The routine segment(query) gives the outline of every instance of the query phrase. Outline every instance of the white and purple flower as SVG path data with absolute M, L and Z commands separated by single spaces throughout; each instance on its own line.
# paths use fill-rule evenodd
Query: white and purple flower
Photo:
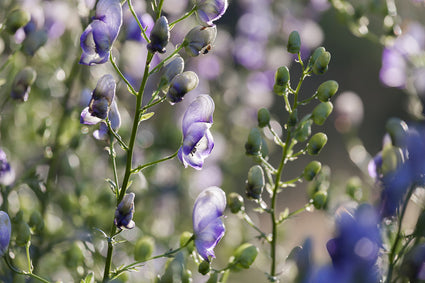
M 185 167 L 190 166 L 198 170 L 202 168 L 204 161 L 210 154 L 214 146 L 213 136 L 210 131 L 213 121 L 213 114 L 215 107 L 213 99 L 209 95 L 203 94 L 205 95 L 199 95 L 188 107 L 184 115 L 182 124 L 183 136 L 183 144 L 178 152 L 178 157 Z
M 115 214 L 114 224 L 120 229 L 131 229 L 135 227 L 135 222 L 131 219 L 133 219 L 134 211 L 134 202 L 135 194 L 133 193 L 129 193 L 124 196 L 122 201 L 119 204 L 116 209 Z
M 202 191 L 196 199 L 193 210 L 193 227 L 195 238 L 195 246 L 200 256 L 206 261 L 210 262 L 210 257 L 215 258 L 214 248 L 225 234 L 225 228 L 221 218 L 226 207 L 226 197 L 224 191 L 217 187 L 213 186 Z
M 11 224 L 10 219 L 7 213 L 3 211 L 0 211 L 0 257 L 4 255 L 7 251 L 10 240 L 11 234 Z
M 112 45 L 118 35 L 122 22 L 122 8 L 119 0 L 99 0 L 99 1 L 96 7 L 96 12 L 92 22 L 88 26 L 82 34 L 80 38 L 80 44 L 83 51 L 80 61 L 81 64 L 89 65 L 105 63 L 108 59 L 109 53 Z
M 6 186 L 10 185 L 14 182 L 15 178 L 15 173 L 13 169 L 10 165 L 7 159 L 6 153 L 1 149 L 0 150 L 0 184 Z
M 196 14 L 197 18 L 202 25 L 207 26 L 214 26 L 213 22 L 217 20 L 222 17 L 226 10 L 228 6 L 228 0 L 195 0 L 196 10 Z

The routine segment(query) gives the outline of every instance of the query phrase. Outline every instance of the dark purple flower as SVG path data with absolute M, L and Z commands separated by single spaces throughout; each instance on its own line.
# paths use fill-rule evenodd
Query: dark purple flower
M 96 12 L 92 22 L 89 25 L 82 34 L 80 38 L 80 44 L 83 51 L 80 61 L 81 64 L 89 65 L 105 63 L 108 59 L 110 49 L 118 34 L 122 23 L 122 8 L 119 0 L 99 0 L 96 7 Z
M 15 173 L 13 169 L 7 160 L 7 157 L 5 153 L 1 148 L 0 150 L 0 184 L 6 186 L 10 185 L 14 182 L 15 178 Z
M 207 26 L 214 26 L 213 22 L 219 19 L 225 12 L 228 6 L 228 4 L 227 0 L 197 0 L 195 1 L 196 9 L 196 14 L 197 18 L 202 25 Z
M 215 258 L 214 249 L 215 247 L 223 236 L 225 232 L 225 228 L 221 218 L 226 206 L 226 197 L 224 191 L 217 187 L 209 187 L 200 193 L 195 202 L 193 210 L 193 227 L 195 238 L 195 245 L 199 254 L 205 261 L 209 261 L 210 257 Z
M 7 213 L 3 211 L 0 211 L 0 257 L 2 257 L 6 252 L 7 251 L 10 240 L 11 234 L 11 224 L 10 219 Z
M 130 10 L 127 4 L 124 4 L 123 21 L 124 22 L 123 27 L 125 28 L 126 38 L 130 40 L 134 40 L 138 41 L 145 42 L 145 41 L 142 35 L 142 32 L 138 24 Z M 146 13 L 141 5 L 135 5 L 138 3 L 134 3 L 133 8 L 134 9 L 138 19 L 142 26 L 145 30 L 146 35 L 149 37 L 155 22 L 150 14 Z
M 189 106 L 184 115 L 182 124 L 183 134 L 183 144 L 178 153 L 178 157 L 185 167 L 190 166 L 198 170 L 202 168 L 204 160 L 209 156 L 214 146 L 214 143 L 210 128 L 213 122 L 213 114 L 215 106 L 213 100 L 210 96 L 205 94 L 197 97 Z
M 166 49 L 166 45 L 168 44 L 170 37 L 170 31 L 167 18 L 165 16 L 161 16 L 155 23 L 155 24 L 150 34 L 150 38 L 151 42 L 147 45 L 147 49 L 152 53 L 158 52 L 161 53 L 165 53 Z
M 90 101 L 89 106 L 82 111 L 80 119 L 80 123 L 88 125 L 93 125 L 98 123 L 108 117 L 109 111 L 115 95 L 116 85 L 115 81 L 112 75 L 107 74 L 100 78 L 92 94 L 92 97 Z
M 133 220 L 132 220 L 134 212 L 134 201 L 135 195 L 134 193 L 130 193 L 125 195 L 123 199 L 119 204 L 116 209 L 115 214 L 114 224 L 120 229 L 127 228 L 125 229 L 130 229 L 134 228 L 135 224 Z
M 378 216 L 374 208 L 368 204 L 362 204 L 353 212 L 345 208 L 341 208 L 336 212 L 337 216 L 336 224 L 337 226 L 337 236 L 327 242 L 327 249 L 332 260 L 332 266 L 324 267 L 317 272 L 309 282 L 313 283 L 326 282 L 339 282 L 343 283 L 347 282 L 378 283 L 380 277 L 378 268 L 376 263 L 379 255 L 379 251 L 382 244 L 380 233 L 378 226 L 379 220 Z
M 199 82 L 198 76 L 194 72 L 190 71 L 185 72 L 181 73 L 174 76 L 170 83 L 170 86 L 167 92 L 167 97 L 172 104 L 178 103 L 183 100 L 184 96 L 190 91 L 197 87 Z

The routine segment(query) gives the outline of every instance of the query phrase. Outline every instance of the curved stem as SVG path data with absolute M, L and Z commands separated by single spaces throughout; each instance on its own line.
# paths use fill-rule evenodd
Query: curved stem
M 112 54 L 112 52 L 110 52 L 109 58 L 111 63 L 113 66 L 115 70 L 121 78 L 127 85 L 130 91 L 133 95 L 137 96 L 137 92 L 136 91 L 131 84 L 125 77 L 120 70 L 113 59 Z
M 197 8 L 196 4 L 192 9 L 180 18 L 169 24 L 170 29 L 172 29 L 174 26 L 175 25 L 180 22 L 192 15 L 197 9 Z
M 13 266 L 11 262 L 9 262 L 8 257 L 9 256 L 4 256 L 4 260 L 9 268 L 9 269 L 18 274 L 31 277 L 45 283 L 49 283 L 51 282 L 46 279 L 42 278 L 42 277 L 35 274 L 31 272 L 27 272 L 20 270 Z
M 149 75 L 151 75 L 159 70 L 164 64 L 167 61 L 180 51 L 184 46 L 184 44 L 182 44 L 176 48 L 171 54 L 159 63 L 149 72 Z
M 145 39 L 147 43 L 150 43 L 150 39 L 147 37 L 146 32 L 141 23 L 137 15 L 134 10 L 133 6 L 131 2 L 131 0 L 127 0 L 128 5 L 131 12 L 138 25 L 141 30 L 143 38 Z
M 131 171 L 132 173 L 136 173 L 141 171 L 146 168 L 162 162 L 172 159 L 176 156 L 177 156 L 178 152 L 177 150 L 176 152 L 171 155 L 158 160 L 147 163 L 139 166 Z
M 270 242 L 270 240 L 264 232 L 258 227 L 255 224 L 249 216 L 244 210 L 243 213 L 243 218 L 248 225 L 249 225 L 260 234 L 261 238 L 263 238 L 267 241 Z

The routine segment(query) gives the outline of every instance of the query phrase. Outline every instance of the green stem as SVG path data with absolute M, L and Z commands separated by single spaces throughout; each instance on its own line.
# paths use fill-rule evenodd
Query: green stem
M 127 85 L 130 91 L 133 95 L 137 96 L 137 92 L 136 91 L 131 84 L 125 77 L 120 70 L 113 59 L 112 54 L 112 52 L 110 52 L 109 58 L 111 63 L 113 66 L 115 70 L 121 78 Z
M 159 70 L 164 64 L 167 61 L 180 51 L 184 46 L 184 44 L 182 44 L 176 48 L 171 54 L 155 66 L 149 73 L 149 75 L 151 75 Z
M 119 193 L 118 187 L 118 183 L 119 183 L 117 171 L 116 160 L 116 154 L 114 148 L 114 142 L 112 138 L 111 137 L 110 146 L 110 152 L 112 167 L 114 177 L 115 187 L 115 194 L 118 199 L 118 191 Z
M 145 39 L 147 43 L 150 43 L 150 39 L 147 37 L 146 32 L 138 18 L 137 15 L 134 10 L 133 5 L 132 6 L 131 0 L 127 0 L 128 5 L 131 12 L 134 18 L 137 22 L 138 25 L 141 30 L 143 38 Z
M 192 9 L 180 18 L 169 24 L 170 29 L 171 29 L 178 23 L 182 21 L 190 16 L 197 10 L 197 6 L 195 5 Z
M 155 12 L 157 12 L 156 19 L 159 19 L 161 15 L 162 8 L 164 0 L 160 0 L 160 1 L 157 7 L 157 11 Z
M 243 218 L 248 225 L 249 225 L 261 235 L 261 238 L 265 239 L 266 241 L 270 242 L 270 240 L 264 232 L 258 227 L 255 224 L 249 216 L 245 211 L 242 211 L 243 215 Z
M 152 98 L 151 100 L 147 105 L 142 108 L 142 111 L 143 113 L 148 109 L 152 107 L 165 101 L 166 100 L 166 96 L 161 97 L 159 100 L 158 100 L 152 103 Z
M 8 256 L 4 256 L 4 259 L 6 263 L 9 268 L 10 269 L 14 272 L 18 274 L 31 277 L 45 283 L 52 283 L 46 279 L 43 278 L 31 272 L 26 272 L 18 269 L 11 264 L 8 259 Z
M 141 165 L 136 168 L 135 168 L 130 172 L 132 173 L 136 173 L 141 171 L 146 168 L 162 162 L 172 159 L 176 156 L 177 156 L 178 152 L 177 150 L 176 152 L 171 155 L 158 160 L 154 161 Z
M 106 122 L 110 132 L 124 149 L 124 150 L 128 150 L 128 147 L 118 134 L 112 129 L 109 119 L 107 117 Z
M 279 219 L 278 224 L 280 224 L 292 217 L 296 215 L 305 211 L 310 205 L 311 204 L 306 204 L 305 206 L 301 208 L 290 213 L 286 216 L 281 219 Z
M 30 255 L 30 247 L 31 243 L 32 242 L 28 241 L 25 247 L 27 260 L 28 272 L 28 273 L 32 273 L 32 267 Z
M 285 144 L 281 139 L 279 136 L 271 126 L 269 123 L 268 127 L 274 137 L 275 142 L 280 146 L 283 148 L 285 145 Z

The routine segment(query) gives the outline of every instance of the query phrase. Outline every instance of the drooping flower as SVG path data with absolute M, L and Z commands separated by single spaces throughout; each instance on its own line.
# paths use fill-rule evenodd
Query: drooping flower
M 215 258 L 214 248 L 225 234 L 225 228 L 221 218 L 226 206 L 226 197 L 224 191 L 217 187 L 209 187 L 201 192 L 197 198 L 194 205 L 192 219 L 193 217 L 193 227 L 195 238 L 195 246 L 200 256 L 206 261 L 210 261 L 210 257 Z
M 112 45 L 118 35 L 122 22 L 122 8 L 119 0 L 99 0 L 96 8 L 96 12 L 92 22 L 88 26 L 82 34 L 80 38 L 80 44 L 83 51 L 80 61 L 81 64 L 89 65 L 105 63 L 108 59 L 109 54 Z
M 228 6 L 228 0 L 195 0 L 196 10 L 196 14 L 197 18 L 202 25 L 207 26 L 214 26 L 213 22 L 217 20 L 222 17 L 226 10 Z
M 0 150 L 0 184 L 7 186 L 13 183 L 15 179 L 15 173 L 13 169 L 10 165 L 7 159 L 5 152 L 1 149 Z
M 185 113 L 182 121 L 183 139 L 183 144 L 178 153 L 178 157 L 185 167 L 190 166 L 198 170 L 202 168 L 204 160 L 209 156 L 214 146 L 214 143 L 210 128 L 213 122 L 213 114 L 215 106 L 212 98 L 208 95 L 204 94 L 199 96 L 190 104 Z
M 10 242 L 11 232 L 11 224 L 10 219 L 7 213 L 3 211 L 0 211 L 0 257 L 4 255 L 8 248 L 9 242 Z
M 185 71 L 185 72 L 175 75 L 173 79 L 171 80 L 169 90 L 168 88 L 167 97 L 172 105 L 173 104 L 177 103 L 183 100 L 184 96 L 190 91 L 197 87 L 199 82 L 199 79 L 195 72 L 189 71 Z
M 185 50 L 187 54 L 193 57 L 197 56 L 201 54 L 206 54 L 211 49 L 211 45 L 214 43 L 217 33 L 217 28 L 214 26 L 210 27 L 196 26 L 190 30 L 185 37 L 184 42 Z
M 108 117 L 109 111 L 115 96 L 116 84 L 114 79 L 112 75 L 106 74 L 100 78 L 92 94 L 92 97 L 90 101 L 89 106 L 84 109 L 81 114 L 80 123 L 88 125 L 93 125 L 98 123 Z
M 111 128 L 115 131 L 121 126 L 121 118 L 117 105 L 116 100 L 114 99 L 111 105 L 110 110 L 108 114 L 108 118 L 111 124 Z M 107 140 L 109 136 L 108 135 L 109 129 L 106 123 L 107 122 L 102 121 L 100 124 L 99 129 L 93 132 L 93 136 L 98 140 Z
M 150 34 L 150 38 L 151 42 L 147 45 L 147 49 L 152 53 L 158 52 L 161 53 L 165 53 L 166 49 L 167 48 L 165 48 L 169 41 L 170 37 L 170 31 L 167 18 L 165 16 L 161 16 L 155 23 L 155 24 Z
M 135 194 L 133 193 L 129 193 L 124 196 L 122 201 L 119 204 L 115 212 L 115 216 L 114 223 L 118 228 L 123 229 L 123 228 L 130 229 L 134 228 L 135 224 L 133 220 L 132 220 L 134 212 L 134 202 Z

